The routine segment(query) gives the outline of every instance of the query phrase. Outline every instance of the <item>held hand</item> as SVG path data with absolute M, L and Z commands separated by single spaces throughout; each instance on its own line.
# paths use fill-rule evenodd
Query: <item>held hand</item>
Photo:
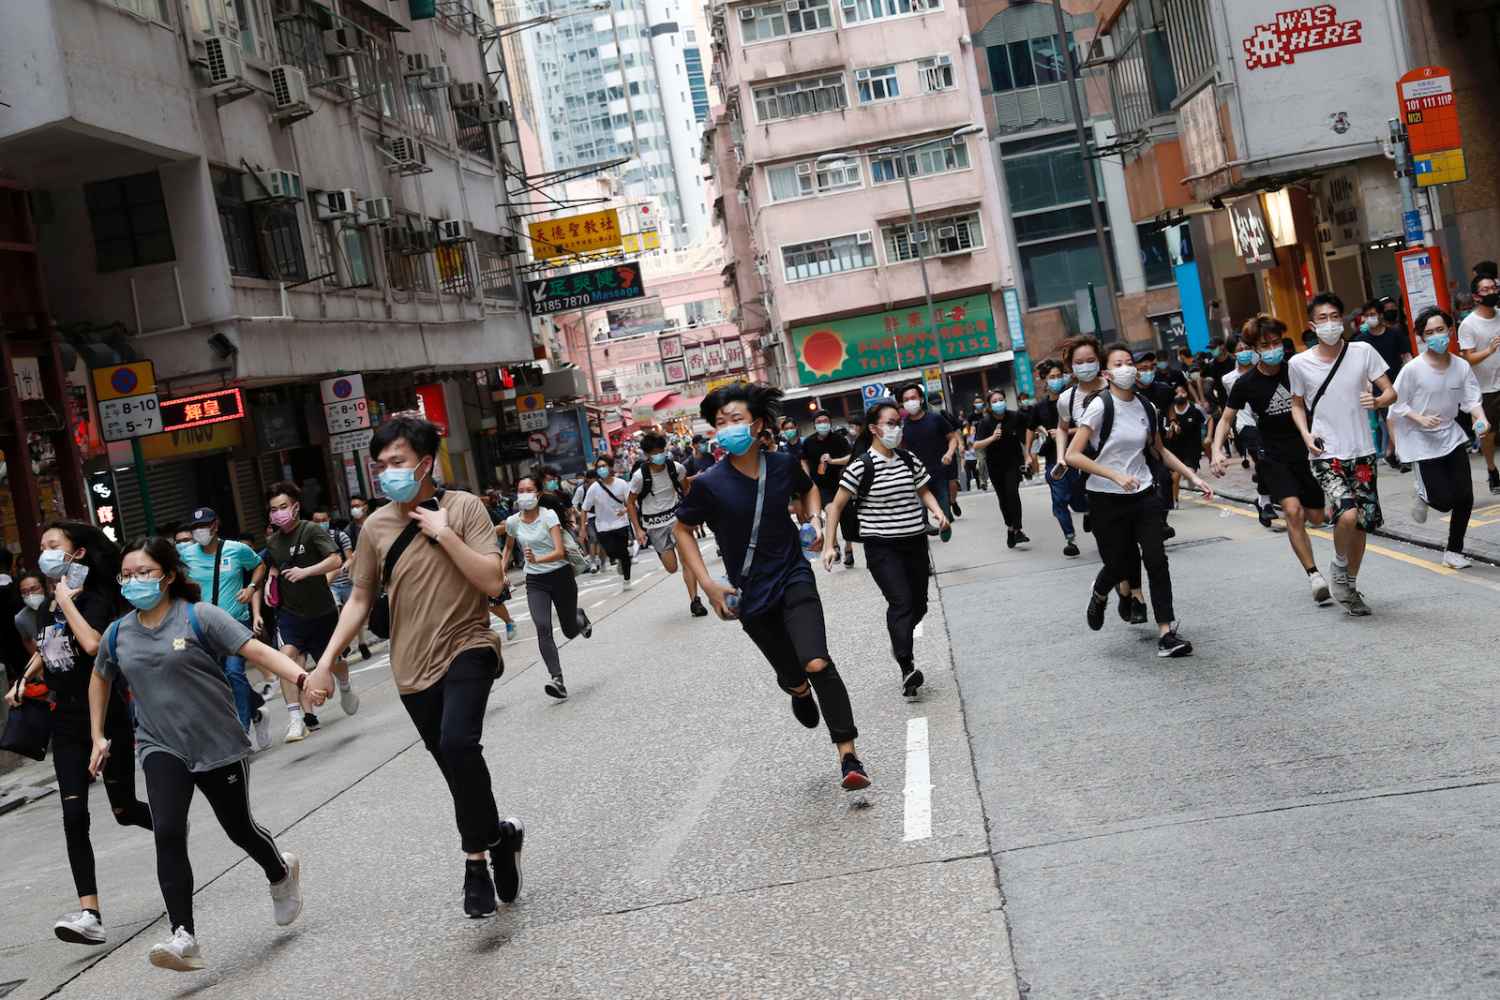
M 1047 475 L 1054 480 L 1060 481 L 1066 476 L 1067 466 L 1063 461 L 1057 461 Z
M 946 530 L 951 527 L 951 523 L 948 518 L 940 512 L 935 515 L 935 520 L 940 531 Z
M 1366 390 L 1359 393 L 1359 400 L 1362 407 L 1368 410 L 1376 409 L 1376 398 L 1373 394 Z
M 1416 422 L 1425 429 L 1434 429 L 1442 423 L 1444 418 L 1440 415 L 1436 414 L 1422 414 L 1415 417 Z
M 309 675 L 302 692 L 304 699 L 308 701 L 315 706 L 321 706 L 328 698 L 332 696 L 336 688 L 332 673 L 332 665 L 320 662 L 314 671 Z
M 954 457 L 953 453 L 949 452 L 950 453 L 945 453 L 941 460 L 943 465 L 950 465 L 953 463 Z
M 417 507 L 410 513 L 409 517 L 418 523 L 422 534 L 434 539 L 439 539 L 444 531 L 449 529 L 447 510 L 443 508 L 432 510 L 422 507 Z
M 808 546 L 808 550 L 814 552 L 821 552 L 824 544 L 824 532 L 821 523 L 816 517 L 808 523 L 815 529 L 815 535 L 812 543 Z
M 1483 437 L 1490 433 L 1491 428 L 1487 421 L 1474 421 L 1473 428 L 1476 437 Z
M 77 591 L 67 585 L 65 577 L 56 581 L 54 585 L 54 597 L 60 603 L 71 603 Z
M 825 454 L 826 455 L 821 456 L 819 463 L 819 473 L 822 474 L 826 473 L 827 467 L 829 463 L 829 456 Z
M 249 605 L 252 597 L 255 591 L 255 587 L 247 586 L 238 591 L 236 595 L 236 602 L 242 605 Z
M 638 543 L 641 549 L 644 550 L 648 548 L 650 544 L 648 534 L 644 531 L 638 532 L 637 539 Z
M 1217 477 L 1221 477 L 1225 475 L 1227 464 L 1223 455 L 1216 447 L 1211 458 L 1210 467 L 1213 474 Z
M 89 773 L 95 777 L 99 774 L 110 755 L 111 741 L 102 737 L 98 737 L 93 740 L 93 746 L 89 766 Z
M 1126 493 L 1133 493 L 1139 490 L 1140 486 L 1140 482 L 1137 478 L 1121 472 L 1116 472 L 1112 478 Z
M 5 701 L 12 707 L 20 707 L 23 697 L 24 679 L 18 679 L 12 687 L 7 692 L 5 696 Z
M 700 586 L 709 600 L 717 615 L 723 620 L 733 620 L 737 617 L 730 612 L 725 601 L 726 595 L 738 592 L 716 580 L 711 579 L 698 582 Z

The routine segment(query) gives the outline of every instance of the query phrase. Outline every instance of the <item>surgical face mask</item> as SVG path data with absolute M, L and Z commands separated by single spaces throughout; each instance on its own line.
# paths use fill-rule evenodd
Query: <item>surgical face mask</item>
M 1059 393 L 1065 389 L 1068 383 L 1068 378 L 1053 378 L 1047 380 L 1047 385 L 1050 391 L 1055 393 Z
M 195 528 L 191 531 L 194 542 L 201 546 L 207 546 L 211 544 L 214 537 L 214 533 L 212 528 Z
M 557 490 L 559 487 L 559 481 L 555 479 L 551 479 L 546 481 L 544 485 L 547 490 Z
M 149 610 L 158 604 L 165 595 L 159 580 L 141 580 L 132 578 L 121 587 L 122 596 L 134 606 L 141 610 Z
M 1004 416 L 1008 405 L 1003 401 L 992 403 L 990 408 L 992 413 L 997 416 Z
M 326 531 L 330 530 L 330 526 L 328 522 L 322 522 L 314 521 L 313 523 L 320 529 Z
M 271 522 L 278 528 L 285 528 L 291 525 L 297 518 L 295 507 L 273 511 L 270 516 Z
M 1156 370 L 1164 372 L 1168 370 L 1170 366 L 1170 362 L 1166 361 L 1156 361 Z
M 350 510 L 351 516 L 354 520 L 360 520 L 365 516 L 366 510 L 363 506 L 351 506 Z
M 422 477 L 417 476 L 417 468 L 388 468 L 380 473 L 379 479 L 383 491 L 396 502 L 404 503 L 413 500 L 420 490 Z
M 49 549 L 41 552 L 38 561 L 39 569 L 52 579 L 60 579 L 66 571 L 66 567 L 69 560 L 67 553 L 59 549 Z
M 1426 345 L 1429 350 L 1441 353 L 1448 351 L 1450 335 L 1447 330 L 1440 334 L 1431 334 L 1425 337 L 1425 341 Z
M 826 436 L 832 429 L 830 423 L 820 422 L 815 424 L 816 433 L 821 436 Z
M 1260 359 L 1263 364 L 1273 367 L 1280 364 L 1283 360 L 1285 355 L 1285 351 L 1284 347 L 1277 347 L 1273 349 L 1260 351 Z
M 1076 379 L 1080 382 L 1090 382 L 1097 378 L 1101 369 L 1100 365 L 1097 361 L 1074 364 L 1073 373 Z
M 1254 364 L 1257 359 L 1257 352 L 1250 350 L 1243 350 L 1236 353 L 1235 357 L 1238 364 L 1244 366 L 1248 366 Z
M 718 430 L 717 437 L 720 446 L 731 455 L 741 455 L 747 452 L 754 440 L 755 435 L 750 424 L 746 423 L 726 426 Z
M 602 477 L 608 474 L 611 468 L 608 464 L 600 464 L 596 467 L 598 472 Z
M 1379 325 L 1378 321 L 1365 320 L 1360 323 L 1359 330 L 1362 333 L 1368 333 L 1374 330 Z
M 660 466 L 664 465 L 667 460 L 667 456 L 665 452 L 654 454 L 649 456 L 650 461 L 653 465 Z
M 789 442 L 795 441 L 798 435 L 797 429 L 786 429 L 782 431 L 782 438 Z
M 917 414 L 921 408 L 921 402 L 918 400 L 908 400 L 903 403 L 903 407 L 906 412 L 911 415 Z
M 1500 303 L 1500 292 L 1494 293 L 1481 294 L 1477 297 L 1477 301 L 1482 305 L 1488 308 L 1492 308 Z
M 1222 354 L 1222 349 L 1217 347 L 1216 347 L 1211 350 L 1211 356 L 1216 359 L 1220 358 Z
M 1139 383 L 1144 386 L 1153 385 L 1156 374 L 1153 370 L 1147 370 L 1138 372 L 1137 378 Z
M 878 428 L 879 430 L 882 442 L 886 447 L 893 450 L 900 445 L 903 438 L 904 427 L 898 423 L 897 425 Z
M 528 511 L 534 509 L 538 506 L 538 496 L 536 493 L 518 492 L 515 498 L 515 505 L 519 511 Z
M 34 593 L 26 596 L 23 600 L 27 607 L 34 611 L 39 610 L 42 605 L 46 602 L 46 595 L 43 593 Z
M 1123 367 L 1110 369 L 1109 375 L 1111 380 L 1116 387 L 1123 389 L 1133 388 L 1137 380 L 1138 372 L 1133 366 Z
M 1029 409 L 1033 405 L 1033 401 L 1030 399 L 1022 399 L 1019 404 L 1022 409 Z
M 1315 324 L 1314 331 L 1320 342 L 1326 345 L 1331 345 L 1337 343 L 1343 338 L 1344 326 L 1340 321 L 1331 321 Z

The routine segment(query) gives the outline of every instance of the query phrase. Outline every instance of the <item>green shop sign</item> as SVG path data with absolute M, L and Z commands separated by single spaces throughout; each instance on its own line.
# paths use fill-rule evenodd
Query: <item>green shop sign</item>
M 924 305 L 792 328 L 791 337 L 801 384 L 806 385 L 874 375 L 899 368 L 912 370 L 919 377 L 921 367 L 938 361 L 937 347 Z M 936 325 L 945 360 L 999 351 L 988 294 L 977 295 L 934 303 Z

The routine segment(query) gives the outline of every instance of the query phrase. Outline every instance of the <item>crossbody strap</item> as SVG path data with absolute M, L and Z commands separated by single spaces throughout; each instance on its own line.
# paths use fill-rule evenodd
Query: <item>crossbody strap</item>
M 750 570 L 758 539 L 758 533 L 762 517 L 767 475 L 767 464 L 764 450 L 759 456 L 759 471 L 756 503 L 751 534 L 742 570 L 741 579 L 742 586 Z
M 225 543 L 221 537 L 214 557 L 214 570 L 210 602 L 217 607 L 217 599 L 219 592 L 220 575 Z
M 1349 345 L 1346 340 L 1341 348 L 1340 352 L 1330 371 L 1310 403 L 1306 408 L 1308 430 L 1311 434 L 1315 411 L 1317 406 L 1340 367 L 1348 351 Z
M 410 520 L 390 548 L 384 561 L 382 579 L 382 590 L 388 586 L 394 567 L 401 556 L 420 531 L 418 522 Z

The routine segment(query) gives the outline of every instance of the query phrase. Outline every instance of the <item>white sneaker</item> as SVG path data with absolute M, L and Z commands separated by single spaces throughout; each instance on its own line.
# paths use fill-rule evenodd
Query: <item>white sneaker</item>
M 1314 570 L 1308 577 L 1309 582 L 1315 602 L 1321 603 L 1330 599 L 1331 594 L 1329 586 L 1325 579 L 1320 572 Z
M 268 748 L 271 742 L 270 724 L 267 712 L 263 707 L 252 721 L 251 740 L 256 751 L 262 751 Z
M 269 885 L 269 889 L 273 904 L 274 921 L 279 926 L 287 926 L 294 922 L 300 913 L 302 906 L 299 881 L 299 862 L 295 855 L 288 852 L 282 852 L 281 857 L 288 870 L 288 875 L 282 882 Z
M 1473 565 L 1471 561 L 1465 557 L 1462 553 L 1449 551 L 1445 551 L 1442 561 L 1443 565 L 1449 568 L 1456 569 L 1462 569 L 1469 568 Z
M 158 967 L 184 972 L 202 970 L 204 966 L 196 938 L 180 926 L 175 929 L 172 940 L 152 946 L 148 956 L 151 964 Z
M 67 942 L 91 945 L 103 945 L 107 940 L 100 918 L 92 913 L 85 911 L 68 914 L 55 923 L 54 932 L 59 939 Z
M 258 692 L 263 700 L 270 701 L 275 693 L 279 690 L 279 685 L 273 681 L 267 681 L 260 685 Z
M 633 581 L 629 579 L 624 579 L 622 585 L 622 589 L 627 591 L 633 589 Z
M 302 717 L 299 716 L 291 720 L 286 731 L 283 743 L 289 743 L 296 742 L 306 738 L 311 733 Z
M 340 705 L 343 711 L 347 715 L 354 715 L 360 706 L 360 696 L 353 690 L 351 685 L 350 690 L 340 692 Z
M 1410 510 L 1413 520 L 1418 523 L 1425 523 L 1428 517 L 1429 505 L 1426 499 L 1421 495 L 1419 483 L 1414 481 L 1413 486 L 1413 499 Z

